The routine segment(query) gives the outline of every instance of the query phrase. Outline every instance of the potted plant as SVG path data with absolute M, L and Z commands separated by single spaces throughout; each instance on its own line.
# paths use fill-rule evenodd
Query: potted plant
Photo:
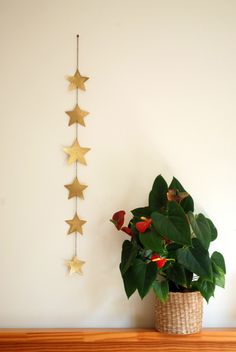
M 123 279 L 125 291 L 128 298 L 137 290 L 142 300 L 152 288 L 156 296 L 156 329 L 163 332 L 172 333 L 195 333 L 201 329 L 202 319 L 202 311 L 203 297 L 207 302 L 214 293 L 216 285 L 224 288 L 226 268 L 223 255 L 215 250 L 210 256 L 209 249 L 210 245 L 217 237 L 217 230 L 212 221 L 202 214 L 194 215 L 194 203 L 192 198 L 185 190 L 178 180 L 174 178 L 169 186 L 160 174 L 155 180 L 149 196 L 149 206 L 134 209 L 131 212 L 133 216 L 128 225 L 124 227 L 125 213 L 124 209 L 114 214 L 111 220 L 118 229 L 124 232 L 130 237 L 123 242 L 121 256 L 120 271 Z

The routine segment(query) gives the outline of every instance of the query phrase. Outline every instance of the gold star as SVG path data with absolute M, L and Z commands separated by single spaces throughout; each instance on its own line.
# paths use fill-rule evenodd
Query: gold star
M 88 77 L 81 76 L 81 75 L 78 69 L 77 69 L 74 75 L 75 76 L 68 76 L 67 79 L 70 83 L 69 88 L 69 90 L 73 90 L 78 88 L 84 91 L 86 90 L 84 83 L 90 78 Z
M 71 164 L 77 161 L 82 164 L 87 165 L 84 156 L 90 149 L 90 148 L 81 147 L 79 144 L 77 139 L 76 139 L 72 146 L 64 148 L 65 154 L 66 152 L 69 156 L 68 160 L 68 164 Z
M 84 111 L 79 108 L 78 103 L 74 109 L 75 110 L 70 111 L 66 111 L 66 113 L 70 118 L 69 123 L 68 125 L 70 126 L 75 123 L 77 123 L 83 126 L 85 126 L 84 119 L 84 117 L 88 115 L 90 113 L 85 111 Z
M 83 192 L 83 190 L 87 188 L 87 185 L 80 184 L 80 183 L 76 177 L 73 182 L 73 183 L 66 185 L 65 184 L 65 188 L 67 188 L 69 192 L 68 199 L 75 197 L 80 197 L 78 198 L 84 199 Z
M 82 266 L 86 263 L 85 262 L 80 260 L 75 256 L 71 259 L 73 260 L 67 261 L 67 265 L 69 270 L 70 275 L 74 273 L 76 273 L 83 274 L 82 270 Z
M 70 227 L 67 234 L 72 234 L 70 233 L 79 232 L 82 236 L 83 234 L 82 226 L 87 222 L 83 220 L 82 220 L 78 217 L 77 213 L 75 213 L 74 218 L 70 220 L 66 220 L 66 223 L 70 225 Z

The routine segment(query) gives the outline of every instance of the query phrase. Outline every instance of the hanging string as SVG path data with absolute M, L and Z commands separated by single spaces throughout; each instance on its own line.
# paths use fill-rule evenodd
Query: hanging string
M 77 70 L 79 66 L 79 34 L 77 34 Z
M 74 250 L 74 256 L 77 257 L 77 236 L 78 238 L 77 233 L 75 233 L 74 242 L 75 249 Z
M 76 68 L 78 71 L 79 65 L 79 34 L 77 34 L 77 44 L 76 59 Z M 78 87 L 76 90 L 76 104 L 78 104 Z
M 89 77 L 82 76 L 79 71 L 79 36 L 77 33 L 76 38 L 77 45 L 76 56 L 76 73 L 72 76 L 68 76 L 67 79 L 70 83 L 69 90 L 75 90 L 75 98 L 76 104 L 74 110 L 66 112 L 70 116 L 69 126 L 75 124 L 75 141 L 71 147 L 64 148 L 65 153 L 68 154 L 68 161 L 67 159 L 69 165 L 73 163 L 75 168 L 75 178 L 73 182 L 69 185 L 64 186 L 69 190 L 69 194 L 68 198 L 75 198 L 75 204 L 74 202 L 75 212 L 73 219 L 67 220 L 66 219 L 66 223 L 71 226 L 66 234 L 73 234 L 73 256 L 71 260 L 67 261 L 67 265 L 69 269 L 70 274 L 76 273 L 83 274 L 81 267 L 86 263 L 78 259 L 77 252 L 78 254 L 78 247 L 77 245 L 79 240 L 78 236 L 83 234 L 82 226 L 87 222 L 81 219 L 78 214 L 78 198 L 83 198 L 83 191 L 87 186 L 80 183 L 78 179 L 78 169 L 79 163 L 86 165 L 86 161 L 83 155 L 88 152 L 91 148 L 84 148 L 79 145 L 79 129 L 78 124 L 86 126 L 82 123 L 83 119 L 88 113 L 80 109 L 78 104 L 79 96 L 79 89 L 86 90 L 84 83 Z
M 79 68 L 79 34 L 77 34 L 77 42 L 76 59 L 76 70 L 80 69 Z M 79 233 L 75 232 L 74 239 L 74 256 L 77 256 L 77 250 L 78 244 L 77 246 L 78 238 L 78 234 Z M 76 177 L 77 179 L 78 173 L 78 161 L 76 161 L 75 165 L 75 169 Z M 77 215 L 78 206 L 77 197 L 75 197 L 75 211 Z M 76 142 L 78 139 L 78 125 L 76 122 Z M 78 87 L 76 90 L 76 105 L 78 105 Z

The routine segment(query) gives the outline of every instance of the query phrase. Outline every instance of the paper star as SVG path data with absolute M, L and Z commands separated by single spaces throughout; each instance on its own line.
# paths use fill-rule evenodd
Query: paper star
M 75 110 L 70 111 L 66 111 L 66 113 L 70 118 L 69 123 L 68 125 L 70 126 L 75 123 L 77 123 L 83 126 L 85 126 L 84 119 L 84 117 L 88 115 L 90 113 L 85 111 L 84 111 L 79 108 L 78 103 L 74 109 Z
M 69 192 L 68 199 L 75 197 L 80 197 L 78 198 L 84 199 L 83 192 L 83 190 L 87 188 L 87 185 L 80 184 L 80 183 L 76 177 L 73 182 L 73 183 L 66 185 L 65 184 L 65 188 L 67 188 Z
M 69 156 L 68 160 L 68 164 L 71 164 L 77 161 L 82 164 L 87 165 L 84 156 L 90 149 L 90 148 L 81 147 L 79 144 L 77 139 L 76 139 L 72 146 L 64 148 L 65 154 L 66 152 Z
M 67 234 L 72 234 L 70 233 L 78 232 L 82 235 L 83 235 L 83 231 L 82 226 L 87 222 L 83 220 L 82 220 L 78 217 L 77 213 L 75 213 L 74 218 L 70 220 L 66 220 L 66 223 L 70 225 L 70 227 Z
M 76 273 L 83 274 L 82 270 L 82 266 L 86 263 L 85 262 L 80 260 L 75 256 L 71 259 L 73 260 L 67 261 L 67 267 L 68 265 L 70 275 L 74 273 Z
M 69 90 L 73 90 L 78 88 L 84 91 L 86 90 L 84 83 L 89 79 L 89 77 L 81 76 L 81 75 L 78 69 L 77 69 L 74 75 L 75 76 L 68 76 L 67 79 L 70 83 L 69 88 Z

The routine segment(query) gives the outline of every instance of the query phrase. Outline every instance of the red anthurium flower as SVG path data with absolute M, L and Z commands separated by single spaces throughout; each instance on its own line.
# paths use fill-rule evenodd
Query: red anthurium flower
M 166 264 L 167 260 L 166 258 L 159 257 L 161 256 L 157 254 L 153 254 L 151 257 L 151 261 L 156 263 L 156 264 L 159 269 L 163 267 Z
M 130 236 L 132 236 L 133 235 L 131 229 L 128 227 L 122 227 L 121 230 L 122 231 L 129 235 Z
M 111 222 L 115 225 L 118 230 L 120 230 L 122 227 L 124 223 L 124 221 L 125 211 L 121 210 L 121 211 L 116 212 L 113 216 L 111 220 Z
M 137 222 L 135 226 L 136 226 L 136 228 L 140 233 L 144 233 L 150 226 L 152 222 L 152 219 L 148 219 L 143 217 L 140 219 L 144 219 L 143 221 Z

